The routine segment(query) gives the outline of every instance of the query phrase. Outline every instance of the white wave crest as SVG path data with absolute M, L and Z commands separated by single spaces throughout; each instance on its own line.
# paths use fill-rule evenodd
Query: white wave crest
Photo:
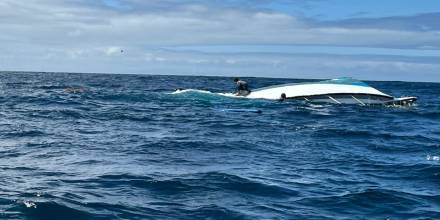
M 239 96 L 238 96 L 233 93 L 214 93 L 210 91 L 205 90 L 193 89 L 184 89 L 180 90 L 177 90 L 169 94 L 174 94 L 191 93 L 196 93 L 209 94 L 222 96 L 234 98 L 245 98 L 247 97 Z

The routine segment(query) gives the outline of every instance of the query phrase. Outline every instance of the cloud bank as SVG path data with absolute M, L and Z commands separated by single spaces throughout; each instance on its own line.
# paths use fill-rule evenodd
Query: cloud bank
M 244 0 L 239 1 L 161 0 L 142 1 L 138 0 L 109 0 L 97 1 L 75 0 L 29 0 L 25 2 L 12 0 L 3 0 L 0 4 L 0 49 L 4 52 L 0 57 L 0 69 L 7 70 L 138 73 L 163 74 L 242 75 L 276 77 L 325 78 L 337 76 L 352 76 L 363 79 L 407 80 L 440 81 L 438 53 L 429 53 L 426 59 L 406 53 L 405 50 L 418 51 L 422 54 L 426 50 L 435 51 L 440 49 L 440 26 L 437 21 L 440 17 L 440 13 L 433 13 L 377 18 L 355 18 L 326 21 L 274 9 L 274 5 L 305 10 L 320 1 Z M 275 50 L 281 46 L 313 45 L 316 51 L 312 54 L 301 51 Z M 375 54 L 370 48 L 395 49 L 401 50 L 403 54 Z M 273 50 L 241 51 L 248 45 L 265 45 Z M 357 48 L 356 53 L 331 55 L 330 47 L 351 51 L 353 47 Z M 208 47 L 216 47 L 221 49 L 213 52 Z M 223 49 L 230 47 L 235 47 L 234 51 Z M 201 46 L 206 49 L 193 49 Z

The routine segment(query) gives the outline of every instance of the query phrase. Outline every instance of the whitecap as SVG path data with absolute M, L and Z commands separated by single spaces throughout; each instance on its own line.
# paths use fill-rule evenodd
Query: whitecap
M 211 94 L 212 92 L 206 90 L 190 89 L 184 89 L 180 90 L 177 90 L 169 94 L 178 94 L 190 92 L 205 93 L 205 94 L 207 93 Z
M 37 207 L 35 203 L 31 201 L 24 201 L 23 204 L 28 208 L 36 208 Z
M 214 93 L 210 91 L 205 90 L 193 89 L 183 89 L 181 90 L 177 90 L 173 92 L 169 93 L 170 94 L 174 94 L 191 93 L 196 93 L 209 94 L 222 96 L 226 97 L 237 98 L 248 98 L 244 96 L 238 96 L 233 93 Z
M 440 161 L 440 156 L 434 156 L 436 155 L 433 156 L 428 154 L 426 157 L 427 160 L 430 161 Z

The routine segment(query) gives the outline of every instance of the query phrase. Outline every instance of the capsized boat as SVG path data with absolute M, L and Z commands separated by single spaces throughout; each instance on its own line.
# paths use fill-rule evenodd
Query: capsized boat
M 285 94 L 285 98 L 288 99 L 303 100 L 308 102 L 325 103 L 348 104 L 352 104 L 369 105 L 373 104 L 394 105 L 412 105 L 417 99 L 417 97 L 406 97 L 396 98 L 390 95 L 384 93 L 374 88 L 363 82 L 349 78 L 337 78 L 339 79 L 334 79 L 316 82 L 284 84 L 266 87 L 254 90 L 250 94 L 245 97 L 250 98 L 256 98 L 278 100 L 281 98 L 282 94 Z

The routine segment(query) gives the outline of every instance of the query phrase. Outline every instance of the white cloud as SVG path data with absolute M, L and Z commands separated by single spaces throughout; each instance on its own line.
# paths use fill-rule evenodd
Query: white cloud
M 82 31 L 78 29 L 74 29 L 76 30 L 69 31 L 67 34 L 68 36 L 73 37 L 77 37 L 81 35 Z
M 121 13 L 98 7 L 91 7 L 86 4 L 72 4 L 79 1 L 60 1 L 48 0 L 40 1 L 32 0 L 25 2 L 6 0 L 0 7 L 4 25 L 0 29 L 6 36 L 19 35 L 19 39 L 33 43 L 44 45 L 49 45 L 54 42 L 68 46 L 81 44 L 82 45 L 124 44 L 128 42 L 133 45 L 161 45 L 159 46 L 191 44 L 295 44 L 333 45 L 404 47 L 409 45 L 413 47 L 422 46 L 440 46 L 439 34 L 435 31 L 428 31 L 420 32 L 405 30 L 390 30 L 373 28 L 363 29 L 343 27 L 311 26 L 305 21 L 290 15 L 275 12 L 234 9 L 229 8 L 223 9 L 209 8 L 203 5 L 191 5 L 173 8 L 169 11 L 144 11 L 133 13 Z
M 83 53 L 84 55 L 84 50 L 78 49 L 69 49 L 71 50 L 67 50 L 67 54 L 68 54 L 70 58 L 75 59 L 81 57 L 82 57 Z
M 422 71 L 439 72 L 437 63 L 421 64 L 405 58 L 400 61 L 371 61 L 366 58 L 362 61 L 355 59 L 324 57 L 315 58 L 308 56 L 284 58 L 278 55 L 262 54 L 241 54 L 236 56 L 187 52 L 177 52 L 160 50 L 160 48 L 187 45 L 242 45 L 255 44 L 276 45 L 280 44 L 410 48 L 440 48 L 440 35 L 438 30 L 385 29 L 375 26 L 358 28 L 336 23 L 323 25 L 317 22 L 278 12 L 242 7 L 213 7 L 213 3 L 201 3 L 205 1 L 192 1 L 186 4 L 181 1 L 150 1 L 130 0 L 131 8 L 116 4 L 103 6 L 98 1 L 74 0 L 29 0 L 25 1 L 4 0 L 0 1 L 0 41 L 0 48 L 9 56 L 0 55 L 0 68 L 9 69 L 22 69 L 51 71 L 56 70 L 79 72 L 75 68 L 84 67 L 86 71 L 105 72 L 109 71 L 130 72 L 143 72 L 156 71 L 185 73 L 190 74 L 194 67 L 202 66 L 211 71 L 220 70 L 235 72 L 237 68 L 256 75 L 270 72 L 274 76 L 280 76 L 290 69 L 300 72 L 326 76 L 325 72 L 351 71 L 364 72 L 365 68 L 373 72 L 389 71 L 416 72 Z M 57 62 L 47 62 L 47 58 L 56 59 Z M 179 69 L 172 69 L 174 64 Z
M 231 59 L 227 59 L 226 58 L 225 63 L 230 64 L 236 64 L 237 62 L 237 60 Z
M 148 62 L 164 62 L 170 60 L 167 58 L 165 58 L 159 55 L 158 55 L 151 53 L 146 53 L 144 56 L 144 60 Z
M 105 53 L 107 56 L 111 56 L 123 53 L 123 51 L 121 47 L 112 46 L 110 47 L 109 47 L 105 49 Z
M 193 58 L 189 59 L 188 58 L 187 62 L 193 64 L 200 64 L 209 63 L 210 61 L 206 59 L 191 59 Z

